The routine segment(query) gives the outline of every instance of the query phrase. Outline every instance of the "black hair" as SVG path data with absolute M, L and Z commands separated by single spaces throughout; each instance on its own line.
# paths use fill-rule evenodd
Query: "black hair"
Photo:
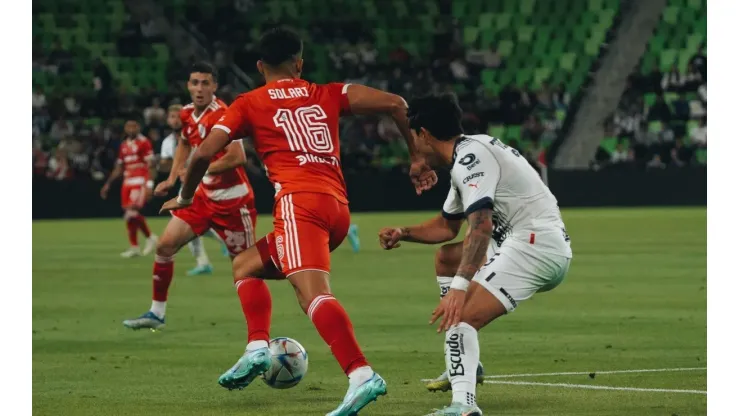
M 462 116 L 462 111 L 454 94 L 450 93 L 443 94 L 432 94 L 420 97 L 416 97 L 411 100 L 408 111 L 409 127 L 419 133 L 422 127 L 429 131 L 437 140 L 446 141 L 464 133 L 461 122 Z
M 203 73 L 212 75 L 214 81 L 217 82 L 218 73 L 213 65 L 208 62 L 204 61 L 200 61 L 191 65 L 190 70 L 188 74 L 199 73 Z
M 289 29 L 282 27 L 276 27 L 269 30 L 263 34 L 259 41 L 258 48 L 261 60 L 265 63 L 271 66 L 278 66 L 301 55 L 303 48 L 303 43 L 301 37 L 295 32 Z

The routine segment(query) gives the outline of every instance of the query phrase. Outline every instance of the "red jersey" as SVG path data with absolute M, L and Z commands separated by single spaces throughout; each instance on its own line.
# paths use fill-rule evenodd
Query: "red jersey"
M 279 200 L 283 195 L 299 192 L 310 192 L 330 194 L 343 203 L 347 203 L 346 187 L 340 164 L 339 133 L 339 117 L 350 110 L 346 93 L 348 84 L 334 83 L 319 85 L 299 79 L 284 79 L 269 83 L 264 86 L 241 95 L 232 104 L 214 127 L 226 131 L 232 140 L 247 136 L 253 137 L 256 152 L 265 165 L 268 176 L 276 190 L 275 201 Z
M 143 184 L 149 179 L 150 171 L 150 163 L 154 156 L 152 145 L 148 138 L 142 135 L 138 135 L 135 139 L 125 139 L 120 145 L 117 163 L 122 164 L 124 171 L 124 185 L 138 185 Z
M 251 187 L 243 165 L 217 175 L 206 174 L 198 188 L 198 192 L 204 192 L 208 199 L 215 201 L 233 200 L 251 194 Z M 182 124 L 182 135 L 189 143 L 193 152 L 207 136 L 214 124 L 223 114 L 227 106 L 223 101 L 215 98 L 210 105 L 196 118 L 194 114 L 195 107 L 192 103 L 183 107 L 180 113 Z M 225 149 L 215 155 L 212 161 L 219 159 L 226 153 Z

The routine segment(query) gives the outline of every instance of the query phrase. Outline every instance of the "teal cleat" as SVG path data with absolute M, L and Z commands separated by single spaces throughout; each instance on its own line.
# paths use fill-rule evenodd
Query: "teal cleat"
M 160 319 L 153 312 L 149 311 L 137 318 L 123 321 L 123 325 L 128 328 L 136 330 L 143 329 L 149 329 L 156 330 L 161 328 L 165 326 L 165 321 L 164 317 Z
M 230 253 L 228 248 L 227 245 L 222 242 L 220 245 L 222 255 L 225 257 L 230 257 Z
M 436 410 L 432 413 L 425 416 L 483 416 L 482 410 L 476 406 L 465 405 L 458 403 L 452 403 L 451 405 L 442 409 Z
M 209 264 L 205 264 L 207 265 L 199 265 L 188 271 L 186 272 L 187 276 L 208 275 L 212 274 L 213 270 L 213 267 Z
M 262 348 L 245 353 L 234 366 L 219 377 L 218 381 L 219 385 L 230 390 L 238 389 L 242 389 L 246 387 L 257 377 L 265 373 L 271 366 L 272 362 L 271 351 L 267 348 Z
M 364 383 L 359 386 L 355 387 L 350 386 L 340 406 L 333 411 L 325 416 L 356 416 L 360 410 L 372 401 L 376 401 L 379 396 L 386 395 L 387 391 L 386 382 L 375 372 L 372 377 Z
M 357 253 L 360 249 L 360 240 L 358 232 L 358 226 L 355 224 L 351 224 L 349 228 L 347 236 L 351 245 L 353 252 Z

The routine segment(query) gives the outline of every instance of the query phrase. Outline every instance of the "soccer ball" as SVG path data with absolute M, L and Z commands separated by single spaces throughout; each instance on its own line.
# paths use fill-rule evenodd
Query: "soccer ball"
M 278 389 L 285 389 L 293 387 L 298 384 L 307 372 L 308 360 L 307 352 L 300 343 L 293 339 L 285 337 L 273 338 L 269 343 L 269 348 L 272 355 L 272 363 L 270 369 L 263 374 L 263 380 L 270 387 Z

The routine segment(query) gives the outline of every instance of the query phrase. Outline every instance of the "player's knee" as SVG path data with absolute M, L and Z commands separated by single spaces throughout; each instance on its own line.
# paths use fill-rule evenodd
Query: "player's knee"
M 179 246 L 175 242 L 168 238 L 164 237 L 157 240 L 156 255 L 163 257 L 171 257 L 175 255 L 179 249 Z
M 457 248 L 457 244 L 447 244 L 440 247 L 435 254 L 435 269 L 437 276 L 453 276 L 456 272 L 459 265 L 459 254 Z
M 138 211 L 133 209 L 129 209 L 131 208 L 125 210 L 123 219 L 127 221 L 138 216 Z

